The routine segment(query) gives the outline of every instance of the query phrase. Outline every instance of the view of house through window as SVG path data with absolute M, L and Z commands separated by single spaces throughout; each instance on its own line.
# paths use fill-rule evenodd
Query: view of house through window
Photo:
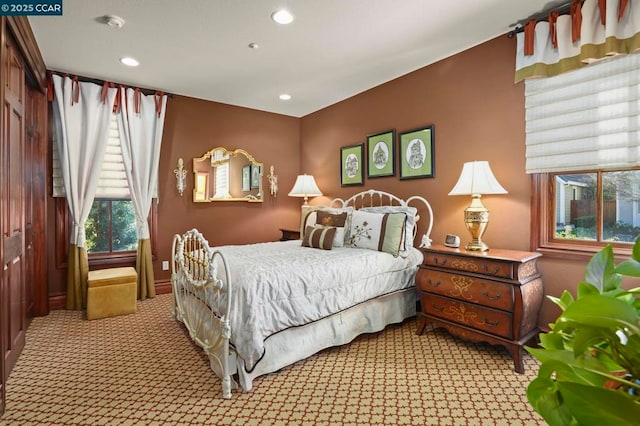
M 93 203 L 85 228 L 86 236 L 86 248 L 88 253 L 110 253 L 128 251 L 133 251 L 137 249 L 137 237 L 135 213 L 133 205 L 130 200 L 118 200 L 96 199 Z
M 640 233 L 640 170 L 628 170 L 605 172 L 555 174 L 555 239 L 572 239 L 607 242 L 633 243 Z

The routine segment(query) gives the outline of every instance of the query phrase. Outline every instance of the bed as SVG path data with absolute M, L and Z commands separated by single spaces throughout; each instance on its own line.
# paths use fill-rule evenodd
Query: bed
M 251 390 L 254 378 L 273 372 L 310 356 L 323 349 L 348 343 L 360 334 L 380 331 L 390 324 L 401 322 L 416 313 L 415 273 L 423 255 L 415 246 L 429 246 L 433 219 L 432 207 L 424 197 L 412 196 L 405 200 L 383 191 L 367 190 L 346 199 L 335 199 L 327 206 L 302 206 L 301 240 L 212 247 L 196 228 L 174 237 L 172 251 L 173 312 L 175 319 L 183 324 L 194 342 L 204 350 L 214 373 L 222 380 L 222 398 L 230 398 L 234 389 Z M 415 242 L 419 219 L 421 228 L 427 231 Z

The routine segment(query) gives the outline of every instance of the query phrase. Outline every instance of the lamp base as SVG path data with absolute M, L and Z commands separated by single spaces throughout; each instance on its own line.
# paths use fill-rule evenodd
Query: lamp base
M 475 240 L 475 239 L 466 244 L 465 249 L 469 251 L 488 251 L 489 247 L 485 243 L 480 240 Z
M 481 239 L 481 238 L 485 231 L 489 221 L 489 212 L 481 202 L 481 195 L 477 194 L 472 194 L 472 203 L 465 211 L 465 225 L 470 233 L 472 238 L 472 240 L 465 246 L 466 250 L 473 251 L 488 251 L 489 247 Z

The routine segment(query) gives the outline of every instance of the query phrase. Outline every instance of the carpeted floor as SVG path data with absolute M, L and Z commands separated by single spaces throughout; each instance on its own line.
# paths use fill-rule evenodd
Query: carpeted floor
M 275 373 L 256 379 L 251 393 L 235 393 L 232 400 L 222 400 L 219 381 L 210 370 L 204 353 L 191 343 L 183 327 L 171 318 L 171 295 L 160 295 L 139 303 L 136 314 L 90 321 L 84 320 L 80 311 L 55 311 L 46 317 L 35 319 L 28 330 L 26 346 L 8 380 L 6 412 L 0 420 L 0 425 L 288 425 L 367 425 L 371 424 L 454 425 L 536 425 L 545 423 L 530 407 L 525 396 L 526 387 L 537 371 L 538 363 L 529 356 L 525 356 L 526 375 L 514 373 L 512 360 L 502 348 L 463 342 L 442 331 L 427 331 L 421 336 L 415 336 L 415 320 L 392 326 L 377 334 L 361 336 L 348 345 L 327 350 Z

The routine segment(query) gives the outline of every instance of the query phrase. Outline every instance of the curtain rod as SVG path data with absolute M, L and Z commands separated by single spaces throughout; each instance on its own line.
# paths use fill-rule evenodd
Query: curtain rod
M 112 83 L 117 86 L 122 86 L 124 87 L 136 89 L 136 88 L 141 90 L 143 94 L 148 95 L 154 94 L 158 92 L 162 92 L 164 94 L 169 98 L 172 98 L 176 95 L 161 90 L 155 89 L 144 88 L 127 84 L 115 82 L 114 81 L 98 79 L 84 76 L 72 73 L 53 70 L 48 70 L 48 72 L 52 74 L 73 76 L 77 77 L 79 81 L 93 83 L 102 86 L 105 82 Z
M 547 21 L 550 12 L 557 11 L 561 14 L 567 14 L 571 8 L 572 0 L 552 7 L 549 7 L 540 12 L 534 14 L 524 19 L 520 19 L 516 23 L 509 25 L 517 27 L 507 33 L 507 37 L 510 38 L 514 37 L 516 34 L 524 31 L 524 24 L 533 19 L 538 22 L 541 21 Z M 584 1 L 580 2 L 584 4 Z

